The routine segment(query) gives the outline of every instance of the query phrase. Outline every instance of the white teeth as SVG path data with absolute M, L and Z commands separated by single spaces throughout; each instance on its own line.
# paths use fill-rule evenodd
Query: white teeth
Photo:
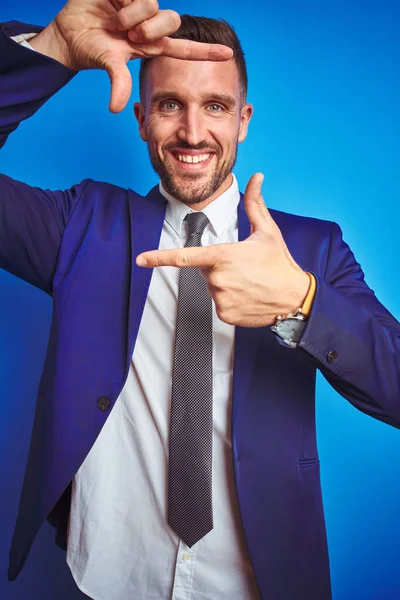
M 210 157 L 210 154 L 205 154 L 197 156 L 187 155 L 178 155 L 178 157 L 179 161 L 189 163 L 197 163 L 202 162 L 206 160 Z

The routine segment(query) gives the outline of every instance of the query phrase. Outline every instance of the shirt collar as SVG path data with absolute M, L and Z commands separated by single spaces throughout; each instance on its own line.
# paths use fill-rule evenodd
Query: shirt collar
M 232 174 L 233 180 L 230 187 L 202 210 L 209 220 L 214 232 L 217 236 L 221 235 L 225 228 L 231 224 L 233 219 L 237 217 L 237 208 L 240 198 L 238 183 L 234 174 Z M 195 212 L 192 208 L 181 202 L 168 193 L 160 181 L 159 186 L 159 191 L 168 200 L 168 205 L 166 210 L 165 219 L 178 235 L 181 235 L 184 219 L 188 213 Z

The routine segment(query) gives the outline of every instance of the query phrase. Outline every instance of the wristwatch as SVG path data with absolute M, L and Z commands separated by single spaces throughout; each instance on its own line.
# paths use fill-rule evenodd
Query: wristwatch
M 295 349 L 303 333 L 309 318 L 299 309 L 295 314 L 289 314 L 284 317 L 278 316 L 275 323 L 271 328 L 271 329 L 279 339 L 278 339 L 282 344 Z
M 307 324 L 308 319 L 314 299 L 316 288 L 317 290 L 317 285 L 315 277 L 311 272 L 305 271 L 310 279 L 310 285 L 302 306 L 294 313 L 290 313 L 283 318 L 281 314 L 277 317 L 275 322 L 270 329 L 274 332 L 280 343 L 291 348 L 296 348 Z

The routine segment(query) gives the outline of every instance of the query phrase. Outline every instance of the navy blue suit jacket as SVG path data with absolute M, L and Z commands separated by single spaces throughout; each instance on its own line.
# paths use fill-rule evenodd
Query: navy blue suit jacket
M 377 300 L 335 223 L 271 211 L 295 260 L 305 270 L 315 274 L 317 289 L 311 316 L 297 349 L 293 350 L 280 346 L 269 328 L 236 328 L 235 341 L 232 422 L 232 444 L 236 489 L 245 536 L 261 597 L 265 600 L 327 600 L 331 597 L 328 554 L 321 493 L 315 425 L 315 382 L 317 368 L 343 397 L 367 414 L 397 427 L 400 423 L 399 374 L 400 325 Z M 9 578 L 14 579 L 22 567 L 30 547 L 43 521 L 47 518 L 58 528 L 59 538 L 63 539 L 68 515 L 68 488 L 73 478 L 99 434 L 125 382 L 133 352 L 152 271 L 135 266 L 135 258 L 140 252 L 158 247 L 167 202 L 155 187 L 146 197 L 116 186 L 87 180 L 63 192 L 37 189 L 3 175 L 0 179 L 0 267 L 51 294 L 54 308 L 47 354 L 39 387 L 32 440 L 10 556 Z M 74 73 L 51 59 L 17 45 L 8 36 L 39 29 L 14 22 L 4 24 L 0 32 L 0 145 L 22 120 L 31 116 L 46 100 L 73 77 Z M 238 209 L 240 241 L 249 236 L 249 222 L 241 199 Z M 109 398 L 109 410 L 98 410 L 98 398 Z M 327 360 L 331 349 L 337 352 L 337 360 Z

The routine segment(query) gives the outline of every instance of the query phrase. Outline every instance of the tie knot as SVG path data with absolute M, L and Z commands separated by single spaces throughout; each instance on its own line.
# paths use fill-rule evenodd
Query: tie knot
M 185 219 L 188 225 L 188 234 L 190 235 L 195 234 L 202 235 L 206 226 L 209 222 L 208 217 L 202 212 L 193 212 L 186 215 Z
M 201 238 L 204 230 L 209 221 L 208 217 L 204 213 L 200 212 L 195 212 L 186 214 L 185 220 L 188 225 L 188 238 L 185 247 L 201 246 Z

